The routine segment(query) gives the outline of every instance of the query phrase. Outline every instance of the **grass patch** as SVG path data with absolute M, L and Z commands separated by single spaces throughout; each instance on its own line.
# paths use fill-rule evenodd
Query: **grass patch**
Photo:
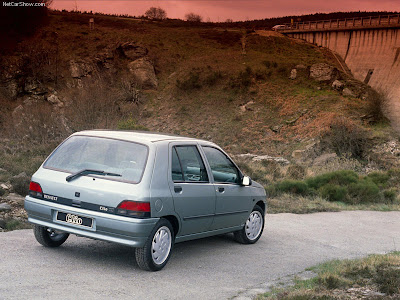
M 295 285 L 286 289 L 275 288 L 272 292 L 260 295 L 256 299 L 260 300 L 265 299 L 361 299 L 385 299 L 392 297 L 391 299 L 399 299 L 400 293 L 400 252 L 393 253 L 384 255 L 372 255 L 365 258 L 352 260 L 334 260 L 311 268 L 309 269 L 318 275 L 313 278 L 305 280 L 295 280 Z
M 31 229 L 32 227 L 32 225 L 30 223 L 16 219 L 8 219 L 6 220 L 5 229 L 6 231 L 10 231 L 24 229 Z

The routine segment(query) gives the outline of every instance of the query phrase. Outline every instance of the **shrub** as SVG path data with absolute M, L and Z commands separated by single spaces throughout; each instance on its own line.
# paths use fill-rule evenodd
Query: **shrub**
M 29 177 L 25 176 L 15 176 L 10 179 L 10 182 L 13 188 L 13 191 L 20 195 L 24 196 L 28 194 L 30 181 Z
M 182 80 L 182 81 L 178 79 L 177 78 L 176 85 L 179 89 L 187 91 L 195 89 L 199 89 L 202 87 L 200 81 L 200 76 L 198 72 L 195 72 L 191 71 L 186 79 Z
M 244 87 L 248 87 L 251 83 L 252 76 L 251 68 L 247 67 L 245 72 L 240 72 L 238 78 L 241 86 Z
M 302 181 L 292 180 L 285 180 L 278 183 L 274 186 L 276 192 L 281 193 L 289 193 L 302 195 L 306 195 L 310 192 L 308 187 L 306 183 Z
M 293 165 L 295 164 L 291 165 L 290 165 L 287 170 L 287 176 L 294 179 L 303 179 L 305 175 L 305 167 L 298 165 Z
M 266 68 L 270 68 L 271 66 L 271 62 L 269 61 L 263 61 L 262 63 Z
M 384 116 L 383 109 L 386 101 L 385 97 L 381 94 L 372 89 L 371 88 L 368 92 L 367 101 L 367 110 L 366 114 L 367 116 L 371 116 L 372 122 L 386 121 L 388 119 Z
M 278 68 L 277 71 L 279 74 L 286 76 L 288 74 L 288 70 L 287 67 L 282 66 Z
M 367 203 L 377 203 L 382 200 L 382 196 L 380 192 L 379 188 L 375 183 L 370 180 L 366 178 L 355 183 L 350 184 L 348 188 L 349 194 L 348 202 L 352 204 Z
M 396 294 L 400 293 L 400 269 L 396 266 L 392 266 L 388 263 L 380 263 L 376 268 L 376 273 L 374 277 L 374 280 L 378 285 L 380 292 L 390 295 Z
M 324 132 L 320 137 L 321 145 L 326 147 L 335 151 L 338 156 L 351 156 L 355 158 L 363 158 L 364 154 L 367 150 L 368 146 L 368 132 L 364 129 L 356 125 L 350 121 L 346 119 L 342 118 L 335 121 L 330 125 L 330 130 Z
M 386 201 L 390 203 L 394 203 L 396 199 L 397 195 L 397 191 L 394 189 L 388 189 L 383 192 L 383 195 Z
M 214 71 L 214 72 L 210 74 L 204 79 L 204 83 L 207 85 L 212 86 L 216 84 L 218 80 L 222 78 L 222 75 L 220 71 Z
M 319 189 L 319 192 L 321 197 L 326 199 L 329 201 L 336 201 L 345 202 L 348 192 L 347 188 L 345 187 L 340 186 L 332 184 L 326 184 Z
M 261 70 L 259 69 L 255 71 L 255 76 L 256 80 L 265 80 L 267 76 L 267 72 L 265 70 Z
M 386 187 L 388 182 L 390 178 L 390 176 L 388 173 L 378 172 L 373 172 L 367 175 L 367 177 L 377 185 L 380 187 Z
M 322 186 L 327 184 L 346 185 L 357 182 L 359 178 L 358 174 L 353 171 L 349 170 L 339 170 L 341 171 L 337 171 L 324 174 L 313 177 L 306 180 L 307 185 L 311 188 L 317 190 L 322 187 Z
M 118 124 L 117 128 L 121 130 L 138 130 L 146 131 L 150 130 L 146 127 L 142 125 L 138 125 L 134 119 L 130 118 L 131 119 L 123 120 L 119 121 Z

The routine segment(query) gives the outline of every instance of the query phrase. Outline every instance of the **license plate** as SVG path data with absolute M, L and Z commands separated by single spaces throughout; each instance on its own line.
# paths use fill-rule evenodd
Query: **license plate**
M 59 221 L 61 221 L 70 224 L 75 225 L 92 228 L 93 224 L 93 219 L 69 213 L 61 212 L 59 211 L 58 210 L 56 219 Z

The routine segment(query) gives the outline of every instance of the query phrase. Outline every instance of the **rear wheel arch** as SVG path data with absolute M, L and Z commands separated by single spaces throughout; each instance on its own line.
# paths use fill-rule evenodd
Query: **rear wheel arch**
M 169 215 L 161 217 L 167 220 L 171 223 L 172 227 L 173 227 L 174 237 L 176 237 L 180 227 L 178 218 L 176 216 L 172 215 Z

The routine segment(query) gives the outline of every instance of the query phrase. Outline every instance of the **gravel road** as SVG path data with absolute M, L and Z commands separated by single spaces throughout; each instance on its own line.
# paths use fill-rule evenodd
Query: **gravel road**
M 264 233 L 261 239 L 254 245 L 241 245 L 234 242 L 231 235 L 221 236 L 177 244 L 168 265 L 161 271 L 154 273 L 141 271 L 135 263 L 132 249 L 124 246 L 72 236 L 60 248 L 50 249 L 40 246 L 35 240 L 31 230 L 24 230 L 0 233 L 0 299 L 111 299 L 213 299 L 242 298 L 280 278 L 303 271 L 306 268 L 318 263 L 335 258 L 354 258 L 373 253 L 384 253 L 400 249 L 400 212 L 355 212 L 323 213 L 303 215 L 285 214 L 267 215 Z

